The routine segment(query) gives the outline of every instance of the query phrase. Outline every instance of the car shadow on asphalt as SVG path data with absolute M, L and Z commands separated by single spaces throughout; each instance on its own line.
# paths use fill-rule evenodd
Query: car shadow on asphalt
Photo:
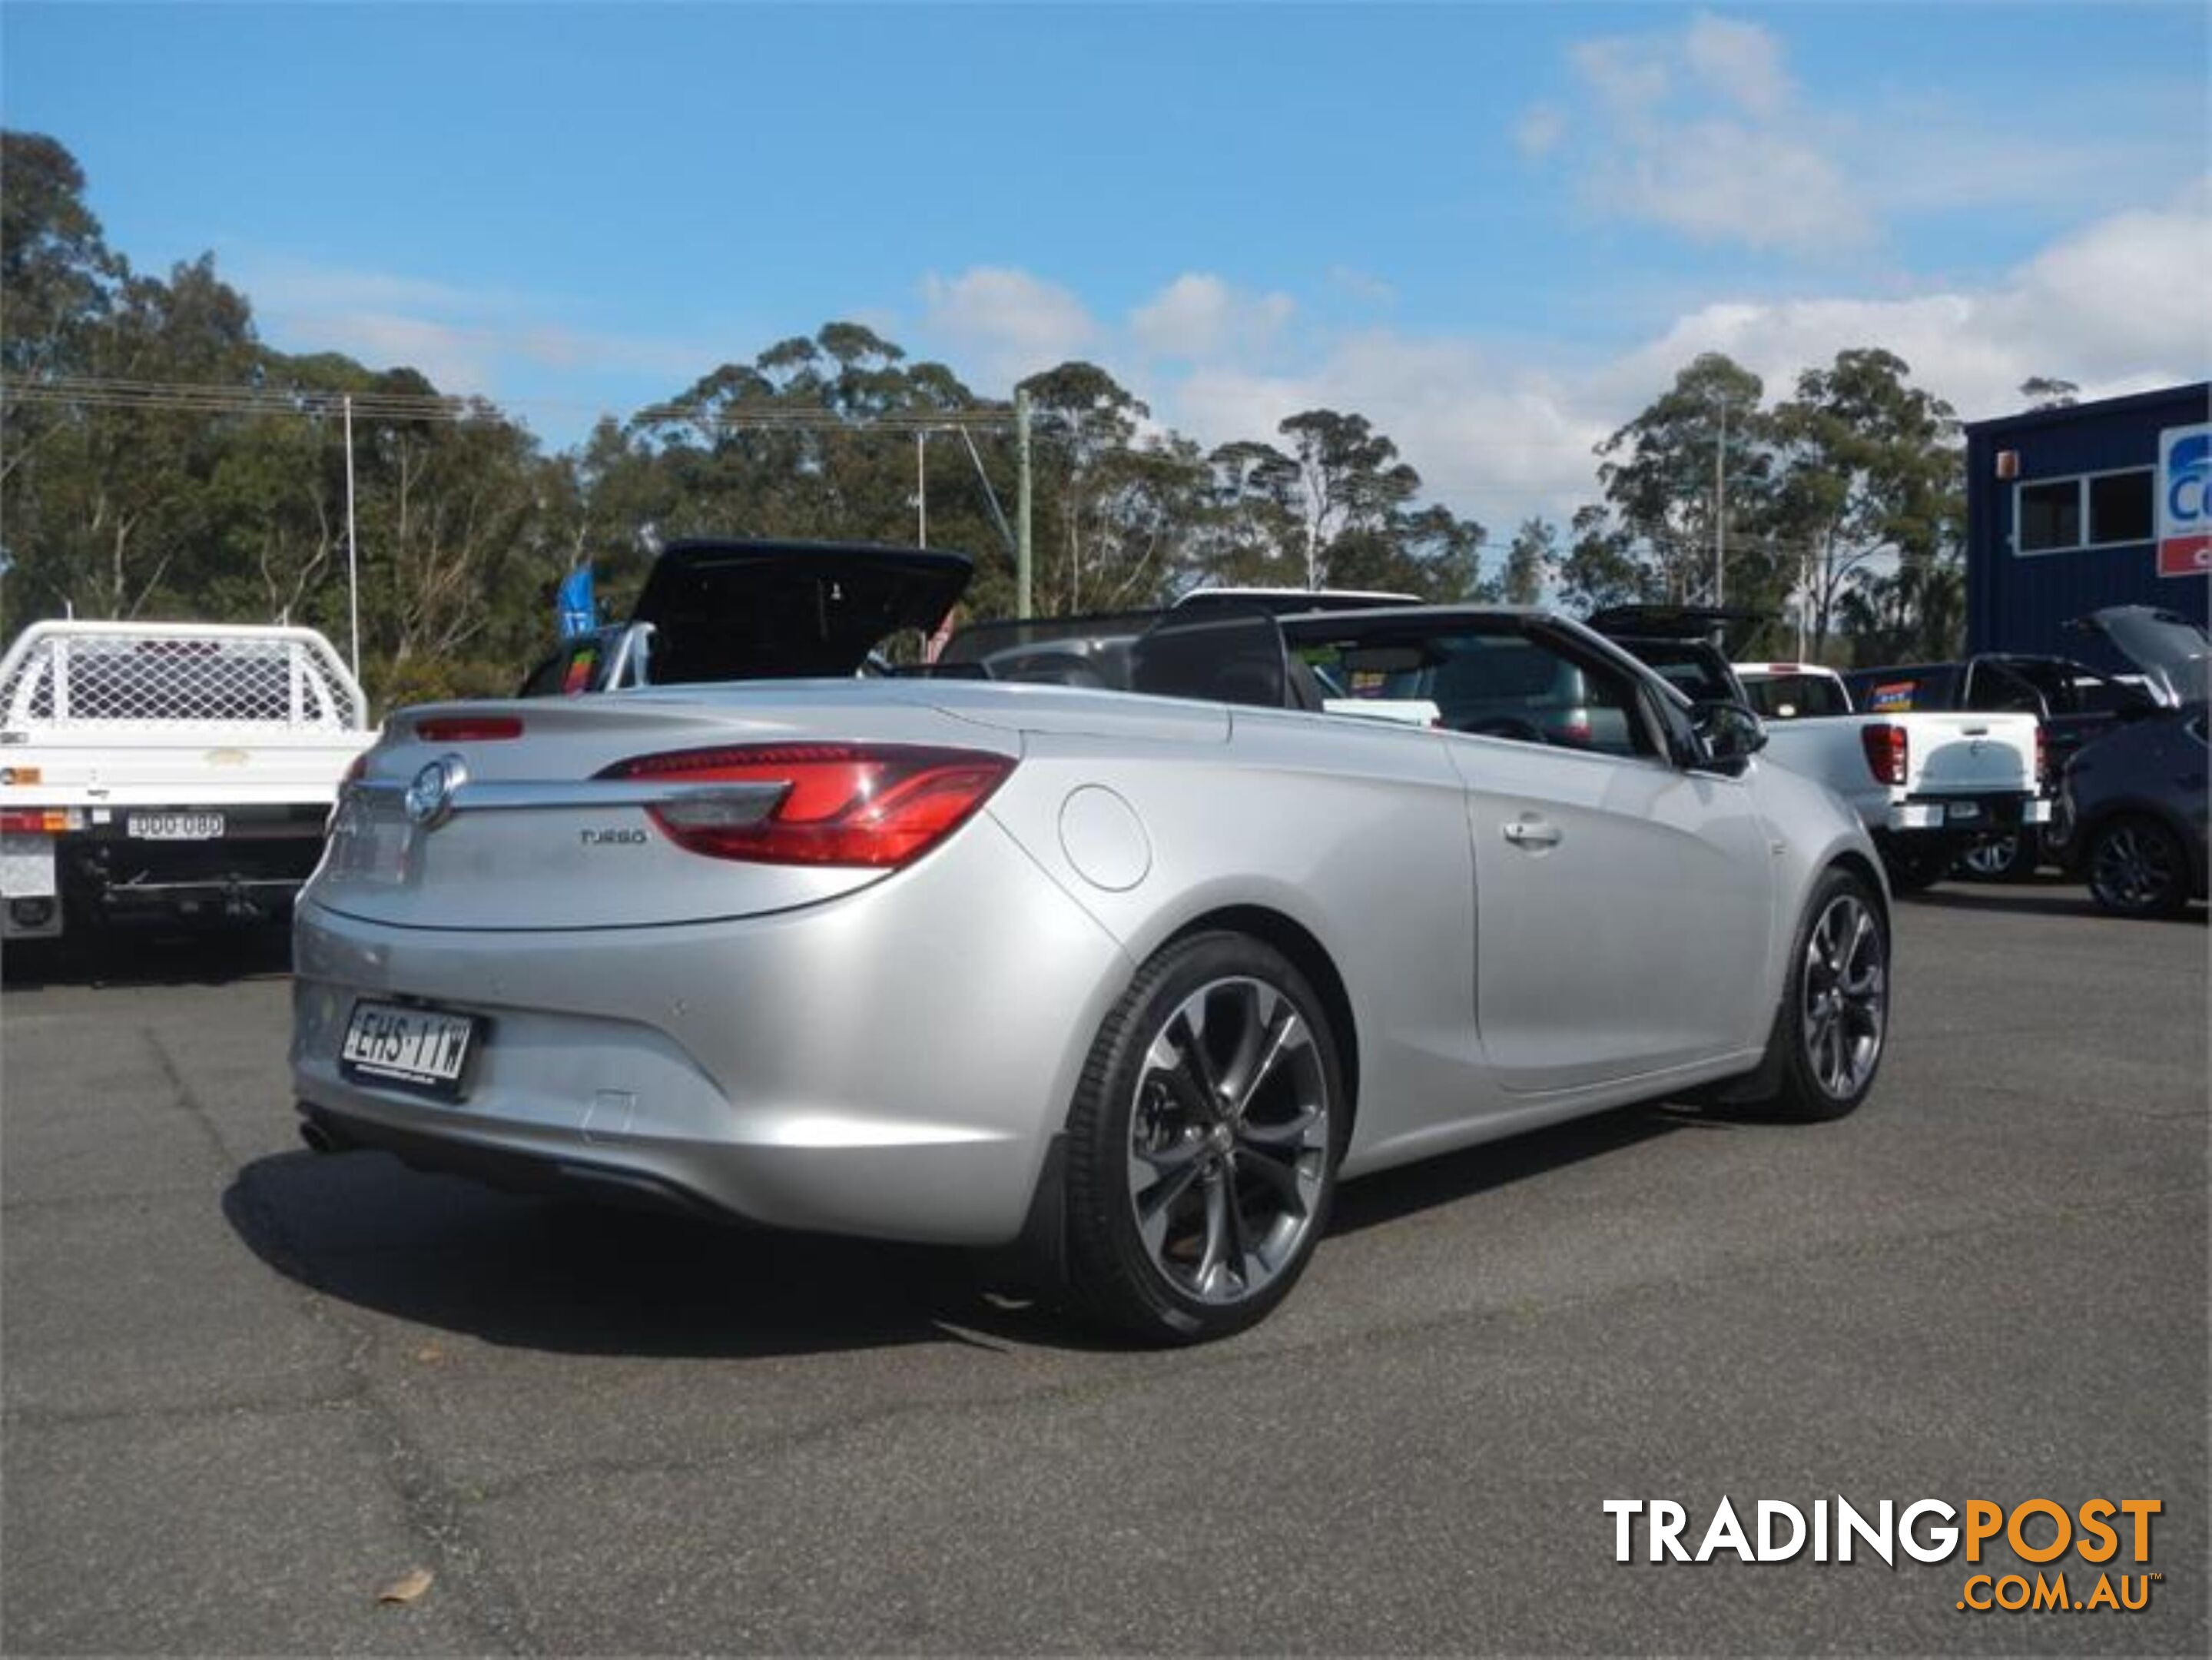
M 289 927 L 278 923 L 173 935 L 148 931 L 95 932 L 81 938 L 12 942 L 0 956 L 0 979 L 10 992 L 65 987 L 126 987 L 219 985 L 289 974 L 290 939 Z
M 2079 916 L 2122 921 L 2129 919 L 2112 917 L 2091 898 L 2085 885 L 2045 879 L 2026 883 L 1948 883 L 1903 897 L 1899 904 L 1910 907 L 2036 916 Z M 2170 921 L 2205 926 L 2209 914 L 2203 904 L 2192 904 Z
M 450 1176 L 416 1173 L 383 1152 L 301 1152 L 261 1158 L 244 1166 L 222 1197 L 223 1214 L 246 1244 L 276 1270 L 323 1295 L 377 1313 L 505 1347 L 575 1354 L 741 1359 L 927 1342 L 976 1341 L 967 1331 L 1004 1321 L 969 1252 L 786 1233 L 498 1192 Z M 1081 1334 L 1046 1329 L 1006 1334 L 1013 1341 L 1064 1345 Z
M 222 1197 L 224 1216 L 245 1243 L 274 1269 L 319 1293 L 363 1310 L 504 1347 L 572 1354 L 740 1359 L 951 1341 L 984 1347 L 1109 1351 L 1133 1347 L 1080 1320 L 1048 1291 L 1024 1282 L 1001 1257 L 980 1252 L 801 1235 L 507 1195 L 451 1177 L 413 1172 L 383 1152 L 318 1155 L 304 1151 L 261 1158 L 243 1167 Z M 1348 1183 L 1339 1195 L 1330 1232 L 1355 1232 L 1680 1130 L 1723 1122 L 1686 1109 L 1638 1107 L 1525 1134 Z
M 1488 1142 L 1350 1182 L 1339 1189 L 1331 1221 L 1332 1234 L 1354 1232 L 1475 1195 L 1686 1129 L 1718 1129 L 1739 1122 L 1723 1110 L 1647 1104 L 1620 1109 Z

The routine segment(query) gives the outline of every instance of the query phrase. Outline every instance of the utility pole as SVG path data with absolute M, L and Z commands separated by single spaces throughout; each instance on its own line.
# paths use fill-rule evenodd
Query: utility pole
M 927 548 L 927 489 L 926 469 L 926 429 L 918 429 L 915 433 L 917 480 L 917 502 L 918 518 L 917 546 Z
M 1801 660 L 1806 657 L 1808 648 L 1809 615 L 1812 601 L 1810 563 L 1810 552 L 1808 549 L 1801 551 L 1800 560 L 1798 610 L 1798 655 Z
M 343 432 L 345 453 L 346 513 L 349 611 L 351 671 L 357 682 L 360 675 L 360 637 L 354 448 L 352 429 L 352 400 L 349 393 L 343 398 Z
M 1723 604 L 1725 543 L 1725 453 L 1728 406 L 1725 398 L 1718 399 L 1719 425 L 1715 456 L 1715 487 L 1716 506 L 1714 565 L 1714 604 L 1717 607 Z
M 1018 386 L 1015 392 L 1016 436 L 1018 454 L 1016 610 L 1018 617 L 1027 618 L 1033 613 L 1032 496 L 1030 424 L 1030 400 L 1025 389 Z

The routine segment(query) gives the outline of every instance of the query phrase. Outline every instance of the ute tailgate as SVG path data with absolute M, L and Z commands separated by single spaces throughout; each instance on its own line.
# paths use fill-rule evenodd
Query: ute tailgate
M 1908 792 L 1912 794 L 2034 794 L 2038 787 L 2035 763 L 2037 722 L 2033 715 L 1969 713 L 1916 713 L 1889 717 L 1890 721 L 1907 729 L 1909 745 Z

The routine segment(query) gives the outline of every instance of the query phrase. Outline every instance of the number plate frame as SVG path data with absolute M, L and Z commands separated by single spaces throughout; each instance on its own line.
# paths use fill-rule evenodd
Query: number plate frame
M 210 811 L 131 811 L 125 817 L 125 831 L 130 838 L 137 840 L 180 842 L 220 840 L 227 834 L 228 822 L 224 812 Z
M 443 1009 L 363 997 L 352 1005 L 338 1046 L 338 1071 L 349 1081 L 400 1089 L 452 1102 L 464 1098 L 474 1061 L 486 1037 L 489 1022 L 483 1017 Z M 370 1057 L 354 1055 L 356 1035 L 392 1052 Z M 396 1023 L 398 1031 L 362 1031 L 364 1018 Z M 450 1061 L 447 1059 L 447 1045 L 453 1045 Z

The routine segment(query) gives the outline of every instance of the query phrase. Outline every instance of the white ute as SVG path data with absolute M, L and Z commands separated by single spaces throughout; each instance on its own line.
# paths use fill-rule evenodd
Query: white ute
M 2052 803 L 2043 793 L 2044 757 L 2041 722 L 2031 714 L 1905 712 L 1888 714 L 1841 713 L 1777 716 L 1767 721 L 1767 752 L 1776 763 L 1826 782 L 1852 806 L 1876 840 L 1896 888 L 1910 891 L 1941 879 L 1973 836 L 2048 824 Z M 1759 682 L 1744 678 L 1754 707 L 1760 702 Z
M 41 622 L 27 627 L 0 660 L 0 938 L 55 938 L 69 921 L 151 917 L 190 921 L 281 917 L 319 857 L 326 819 L 343 776 L 374 739 L 360 687 L 324 636 L 306 628 L 103 622 Z
M 1769 748 L 1781 763 L 1822 777 L 1856 806 L 1873 831 L 1937 830 L 1972 833 L 2048 823 L 2051 804 L 2040 792 L 2047 769 L 2041 722 L 2030 714 L 1920 712 L 1857 713 L 1840 676 L 1823 666 L 1794 663 L 1739 663 L 1732 666 L 1752 705 L 1769 723 Z M 1869 775 L 1863 781 L 1854 769 L 1847 733 L 1857 733 L 1856 749 Z
M 1746 679 L 1742 668 L 1789 671 L 1798 682 L 1782 701 L 1801 712 L 1764 720 L 1766 759 L 1827 785 L 1851 806 L 1873 836 L 1896 891 L 1912 891 L 1942 879 L 1975 836 L 2049 823 L 2051 804 L 2045 793 L 2042 725 L 2033 714 L 2002 713 L 1852 713 L 1847 701 L 1832 713 L 1802 713 L 1814 702 L 1830 708 L 1819 677 L 1801 664 L 1734 666 L 1708 635 L 1747 615 L 1691 606 L 1618 606 L 1591 617 L 1591 625 L 1654 668 L 1694 703 L 1720 701 L 1744 703 L 1763 712 L 1774 694 Z

